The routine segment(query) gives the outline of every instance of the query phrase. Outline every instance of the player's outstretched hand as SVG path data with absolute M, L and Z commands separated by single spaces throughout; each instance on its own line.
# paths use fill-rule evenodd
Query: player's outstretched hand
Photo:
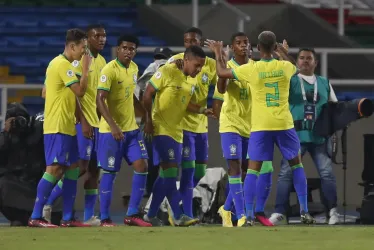
M 82 131 L 83 136 L 89 139 L 93 139 L 94 134 L 93 131 L 93 127 L 85 120 L 87 119 L 82 119 L 81 123 Z
M 111 128 L 111 132 L 113 137 L 116 141 L 120 141 L 124 140 L 124 135 L 123 133 L 117 125 L 116 125 L 112 127 Z
M 217 118 L 214 114 L 212 109 L 210 108 L 206 109 L 203 111 L 203 114 L 209 117 L 213 118 Z
M 204 46 L 209 48 L 212 52 L 216 52 L 221 53 L 223 49 L 223 43 L 222 41 L 218 41 L 207 39 L 204 42 Z
M 148 141 L 151 141 L 153 136 L 154 131 L 152 121 L 149 121 L 145 123 L 144 128 L 144 139 Z

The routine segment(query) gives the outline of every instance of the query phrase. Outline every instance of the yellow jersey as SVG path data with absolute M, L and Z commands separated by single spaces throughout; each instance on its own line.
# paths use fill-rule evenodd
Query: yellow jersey
M 59 133 L 73 136 L 76 135 L 75 122 L 76 97 L 73 91 L 68 87 L 74 84 L 80 82 L 74 72 L 76 70 L 64 55 L 59 55 L 50 62 L 46 72 L 46 77 L 45 81 L 46 93 L 44 116 L 45 116 L 44 123 L 44 134 L 52 134 Z
M 265 60 L 263 59 L 251 65 L 252 64 L 246 64 L 231 70 L 236 80 L 249 82 L 251 91 L 252 99 L 251 131 L 288 130 L 294 127 L 292 116 L 289 109 L 289 102 L 288 104 L 290 81 L 291 77 L 296 73 L 296 67 L 288 61 L 279 61 L 275 59 Z
M 97 88 L 101 69 L 106 65 L 106 60 L 99 53 L 96 58 L 92 58 L 92 62 L 89 71 L 88 80 L 88 84 L 86 92 L 84 96 L 80 98 L 81 106 L 84 116 L 90 125 L 94 127 L 99 127 L 99 120 L 96 109 L 96 102 Z M 82 61 L 74 61 L 72 64 L 76 71 L 75 70 L 76 75 L 81 76 L 82 74 Z
M 205 63 L 200 73 L 196 76 L 197 84 L 195 90 L 195 94 L 192 98 L 191 102 L 203 107 L 207 108 L 207 104 L 209 89 L 210 85 L 216 85 L 217 81 L 216 66 L 216 62 L 213 58 L 206 57 Z M 206 115 L 187 112 L 185 117 L 183 118 L 182 125 L 184 130 L 196 133 L 206 133 L 208 125 L 208 119 Z M 168 60 L 171 62 L 175 60 L 184 58 L 184 53 L 179 53 Z
M 224 100 L 221 111 L 220 115 L 219 124 L 219 132 L 222 133 L 229 132 L 236 133 L 244 137 L 249 137 L 251 128 L 251 97 L 250 90 L 248 82 L 244 81 L 240 81 L 233 79 L 229 81 L 226 91 L 223 96 L 222 100 Z M 233 69 L 240 67 L 234 59 L 227 62 L 227 67 Z M 249 59 L 248 64 L 252 66 L 254 65 L 254 61 Z M 222 96 L 218 91 L 216 86 L 215 95 L 217 99 L 218 94 Z
M 157 91 L 154 101 L 152 114 L 152 118 L 154 129 L 154 135 L 164 135 L 172 137 L 176 142 L 183 143 L 183 133 L 182 120 L 186 113 L 187 107 L 194 93 L 196 84 L 196 79 L 184 75 L 182 71 L 178 69 L 175 64 L 166 64 L 157 71 L 152 77 L 149 82 Z
M 97 89 L 100 90 L 108 91 L 108 95 L 106 101 L 110 114 L 115 122 L 121 130 L 123 132 L 132 131 L 138 128 L 135 117 L 134 104 L 134 100 L 133 98 L 137 80 L 138 72 L 138 67 L 132 60 L 128 68 L 127 68 L 116 59 L 107 63 L 101 71 Z M 111 131 L 110 126 L 102 116 L 101 118 L 99 128 L 99 133 L 110 133 Z

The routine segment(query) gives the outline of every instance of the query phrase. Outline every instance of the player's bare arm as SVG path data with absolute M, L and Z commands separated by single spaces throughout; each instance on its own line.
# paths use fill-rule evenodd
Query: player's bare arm
M 135 110 L 136 110 L 141 114 L 142 120 L 144 116 L 145 118 L 146 112 L 146 111 L 143 105 L 142 104 L 138 99 L 134 93 L 133 98 L 134 102 L 134 106 Z
M 190 112 L 194 113 L 203 114 L 207 116 L 215 118 L 214 113 L 213 115 L 213 110 L 210 108 L 208 108 L 202 107 L 196 104 L 189 102 L 188 106 L 187 107 L 187 111 Z
M 222 107 L 223 102 L 222 100 L 214 99 L 212 104 L 212 108 L 214 116 L 218 119 L 219 119 Z
M 124 139 L 124 136 L 122 132 L 118 126 L 113 119 L 110 113 L 106 103 L 106 100 L 108 96 L 109 92 L 104 90 L 98 90 L 97 95 L 97 100 L 96 98 L 97 104 L 97 108 L 98 106 L 99 111 L 106 121 L 110 127 L 111 129 L 112 134 L 115 139 L 115 140 L 120 141 Z
M 217 88 L 219 93 L 223 94 L 225 93 L 227 88 L 228 80 L 224 78 L 219 78 L 217 82 Z
M 82 128 L 82 132 L 83 136 L 87 138 L 92 139 L 94 134 L 93 132 L 93 128 L 88 122 L 86 119 L 82 110 L 82 106 L 79 98 L 77 96 L 76 101 L 76 109 L 75 114 L 77 123 L 78 122 L 80 122 Z
M 44 100 L 46 96 L 46 87 L 44 86 L 42 90 L 41 96 Z
M 143 101 L 146 114 L 145 115 L 145 121 L 144 132 L 147 137 L 153 135 L 152 113 L 152 104 L 153 96 L 155 96 L 157 91 L 156 90 L 152 85 L 153 84 L 147 84 L 147 86 L 143 96 Z
M 92 60 L 92 58 L 89 53 L 86 52 L 83 56 L 82 69 L 82 77 L 81 75 L 79 84 L 74 84 L 70 85 L 70 89 L 74 92 L 77 97 L 83 97 L 87 89 L 88 82 L 88 78 L 89 70 Z
M 209 48 L 211 51 L 215 53 L 216 63 L 216 68 L 218 77 L 228 79 L 233 79 L 235 78 L 233 74 L 231 69 L 227 68 L 227 58 L 228 48 L 225 50 L 223 50 L 223 44 L 221 41 L 207 40 L 205 42 L 205 46 Z

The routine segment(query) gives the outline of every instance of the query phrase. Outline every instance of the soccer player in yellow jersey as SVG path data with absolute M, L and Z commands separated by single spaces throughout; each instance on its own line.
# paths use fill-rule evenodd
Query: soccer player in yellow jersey
M 61 227 L 75 227 L 88 226 L 77 221 L 73 217 L 73 208 L 77 186 L 77 181 L 79 173 L 78 164 L 78 149 L 75 124 L 76 96 L 81 97 L 86 93 L 89 69 L 91 62 L 91 57 L 86 53 L 87 41 L 86 33 L 78 29 L 67 30 L 65 48 L 63 53 L 52 60 L 47 68 L 45 84 L 46 86 L 46 93 L 44 129 L 44 138 L 46 165 L 46 171 L 39 183 L 37 189 L 37 196 L 32 214 L 29 223 L 29 227 L 56 227 L 42 218 L 42 210 L 56 182 L 64 173 L 64 185 L 62 191 L 62 195 L 64 200 L 63 207 L 63 217 L 61 223 Z M 79 80 L 74 72 L 74 68 L 71 63 L 75 60 L 79 60 L 83 57 L 83 67 L 81 80 Z
M 192 209 L 193 189 L 204 176 L 206 171 L 208 155 L 208 136 L 207 132 L 208 124 L 208 120 L 205 115 L 188 112 L 182 121 L 183 132 L 182 171 L 181 180 L 179 189 L 183 203 L 183 207 L 184 213 L 190 217 L 193 217 Z M 196 103 L 202 107 L 207 107 L 208 94 L 210 85 L 216 85 L 217 80 L 215 60 L 208 57 L 206 57 L 205 62 L 200 72 L 196 77 L 197 85 L 195 88 L 195 94 L 192 98 L 192 102 Z M 200 29 L 192 27 L 184 33 L 184 47 L 188 48 L 192 46 L 202 46 L 202 32 Z M 185 53 L 180 53 L 170 58 L 169 62 L 183 59 Z
M 108 63 L 102 70 L 98 85 L 97 105 L 102 116 L 100 121 L 99 132 L 98 165 L 104 172 L 101 179 L 99 188 L 100 198 L 101 225 L 105 227 L 114 226 L 109 213 L 112 195 L 113 185 L 117 172 L 119 172 L 123 157 L 134 169 L 134 173 L 132 183 L 132 190 L 128 210 L 123 223 L 133 226 L 139 226 L 146 227 L 153 226 L 149 223 L 144 221 L 139 210 L 139 206 L 143 196 L 145 188 L 147 175 L 147 161 L 148 157 L 144 142 L 143 137 L 136 123 L 134 107 L 143 111 L 144 114 L 144 109 L 138 100 L 134 95 L 134 91 L 137 83 L 138 71 L 138 66 L 132 61 L 136 53 L 139 43 L 138 38 L 130 35 L 120 36 L 117 42 L 117 58 Z
M 155 182 L 153 188 L 153 196 L 149 211 L 145 219 L 155 225 L 160 224 L 156 217 L 159 207 L 165 196 L 167 197 L 174 213 L 175 224 L 182 226 L 187 226 L 196 223 L 197 220 L 182 213 L 179 204 L 179 200 L 172 197 L 179 194 L 176 185 L 176 180 L 178 172 L 178 166 L 181 162 L 182 154 L 183 130 L 182 120 L 186 113 L 186 111 L 206 115 L 212 113 L 211 110 L 197 104 L 192 103 L 192 99 L 197 85 L 197 76 L 205 63 L 206 55 L 200 46 L 191 46 L 184 52 L 183 66 L 180 70 L 176 64 L 167 64 L 159 69 L 150 80 L 143 98 L 145 107 L 147 112 L 144 132 L 149 135 L 153 135 L 153 161 L 156 166 L 159 162 L 162 169 L 159 176 Z M 154 104 L 152 109 L 152 97 L 155 96 Z
M 290 81 L 291 77 L 297 72 L 296 67 L 288 61 L 281 61 L 275 60 L 272 56 L 277 47 L 276 38 L 275 34 L 270 31 L 264 31 L 259 35 L 257 48 L 260 52 L 261 60 L 252 65 L 248 64 L 243 65 L 235 69 L 227 69 L 225 63 L 225 59 L 222 52 L 222 42 L 208 42 L 210 48 L 214 50 L 217 60 L 217 73 L 220 77 L 242 81 L 246 81 L 249 83 L 252 97 L 251 134 L 248 151 L 250 162 L 244 184 L 244 195 L 245 203 L 253 204 L 255 193 L 250 190 L 255 190 L 258 175 L 263 161 L 272 161 L 275 143 L 277 145 L 284 158 L 288 160 L 293 172 L 293 180 L 300 204 L 300 211 L 302 223 L 313 223 L 314 219 L 308 214 L 307 197 L 307 186 L 305 174 L 299 153 L 300 147 L 300 143 L 294 128 L 292 116 L 289 110 L 289 106 L 288 102 Z M 253 219 L 247 209 L 247 218 L 249 221 Z
M 103 25 L 91 25 L 86 29 L 88 40 L 87 38 L 88 49 L 92 57 L 92 62 L 89 70 L 87 91 L 85 95 L 79 99 L 81 110 L 83 114 L 77 126 L 76 124 L 79 155 L 80 177 L 87 171 L 84 184 L 85 194 L 84 222 L 95 226 L 100 226 L 100 220 L 94 216 L 94 209 L 97 197 L 97 191 L 99 172 L 96 159 L 99 120 L 96 108 L 96 98 L 98 81 L 101 69 L 105 66 L 106 62 L 104 58 L 99 54 L 104 48 L 106 40 L 106 33 Z M 52 206 L 55 200 L 61 196 L 63 182 L 61 179 L 53 190 L 43 210 L 43 217 L 50 222 L 52 210 Z M 76 60 L 72 62 L 75 72 L 79 79 L 82 74 L 83 57 L 80 61 Z
M 228 163 L 229 183 L 228 187 L 229 191 L 225 204 L 219 210 L 224 227 L 232 227 L 231 212 L 233 205 L 233 198 L 235 198 L 235 213 L 238 219 L 238 227 L 245 225 L 246 219 L 243 200 L 242 193 L 236 194 L 238 192 L 231 192 L 231 187 L 234 191 L 241 185 L 241 181 L 245 178 L 245 174 L 248 167 L 248 142 L 251 124 L 251 96 L 248 82 L 243 82 L 233 79 L 228 81 L 223 78 L 219 78 L 213 98 L 224 101 L 220 116 L 220 125 L 219 130 L 221 137 L 222 150 Z M 273 226 L 265 216 L 264 207 L 267 199 L 270 193 L 273 168 L 271 161 L 265 161 L 262 166 L 258 183 L 256 191 L 256 217 L 260 223 L 266 226 Z M 228 68 L 235 69 L 244 64 L 254 64 L 254 61 L 249 59 L 250 49 L 250 45 L 248 37 L 243 32 L 239 32 L 232 35 L 231 40 L 231 48 L 235 56 L 226 64 Z M 253 205 L 246 204 L 247 210 L 253 211 Z M 241 168 L 244 174 L 240 176 Z

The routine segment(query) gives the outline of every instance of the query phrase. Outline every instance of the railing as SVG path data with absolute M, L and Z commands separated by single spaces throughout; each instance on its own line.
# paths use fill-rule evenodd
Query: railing
M 42 84 L 0 84 L 1 99 L 1 103 L 0 122 L 0 128 L 3 128 L 5 120 L 7 108 L 8 95 L 8 91 L 9 89 L 13 90 L 32 89 L 41 89 L 45 86 Z
M 349 55 L 358 54 L 364 55 L 370 54 L 374 54 L 374 49 L 358 48 L 315 48 L 316 53 L 320 55 L 321 75 L 328 78 L 328 55 L 331 54 Z M 354 79 L 330 79 L 330 83 L 336 85 L 340 86 L 345 85 L 353 85 L 370 86 L 374 86 L 374 79 L 364 79 L 360 80 Z M 155 47 L 138 47 L 138 53 L 153 53 Z M 175 53 L 179 53 L 184 51 L 186 49 L 183 47 L 168 47 Z M 297 48 L 290 48 L 289 51 L 292 54 L 296 54 L 299 49 Z M 254 50 L 254 58 L 258 57 L 258 52 Z M 115 57 L 116 50 L 113 48 L 112 53 L 113 57 Z M 209 51 L 208 49 L 204 48 L 205 51 Z

